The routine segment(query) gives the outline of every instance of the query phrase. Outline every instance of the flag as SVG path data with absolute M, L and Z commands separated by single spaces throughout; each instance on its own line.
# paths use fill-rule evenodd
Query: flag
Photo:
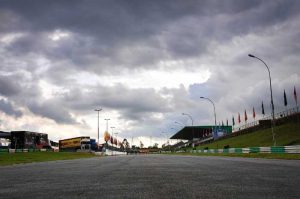
M 254 107 L 253 108 L 253 117 L 255 120 L 256 115 Z
M 241 122 L 240 113 L 238 113 L 238 122 L 240 125 Z
M 286 94 L 284 89 L 284 105 L 287 106 L 287 99 Z
M 114 140 L 113 138 L 114 137 L 110 136 L 110 141 L 112 145 Z
M 110 140 L 110 136 L 108 132 L 106 131 L 105 130 L 104 137 L 105 142 L 108 142 Z
M 294 97 L 296 104 L 297 107 L 297 95 L 296 90 L 294 85 Z
M 265 113 L 263 101 L 262 102 L 262 114 L 265 115 Z
M 232 124 L 234 127 L 235 124 L 234 115 L 232 118 Z
M 245 112 L 245 121 L 246 123 L 248 118 L 247 117 L 246 109 Z

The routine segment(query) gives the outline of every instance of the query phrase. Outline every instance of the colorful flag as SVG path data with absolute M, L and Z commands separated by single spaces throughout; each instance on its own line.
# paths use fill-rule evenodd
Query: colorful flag
M 297 107 L 297 95 L 296 90 L 294 85 L 294 97 L 296 104 Z
M 235 124 L 234 115 L 232 118 L 232 124 L 234 127 Z
M 104 137 L 105 142 L 108 142 L 110 140 L 110 136 L 108 132 L 106 131 L 105 130 Z
M 247 117 L 246 109 L 245 112 L 245 121 L 246 123 L 248 118 Z
M 256 115 L 254 107 L 253 108 L 253 117 L 255 120 Z
M 265 115 L 265 113 L 263 101 L 262 102 L 262 114 Z
M 238 122 L 240 125 L 241 122 L 240 113 L 238 113 Z
M 284 89 L 284 105 L 287 106 L 287 99 L 286 94 Z

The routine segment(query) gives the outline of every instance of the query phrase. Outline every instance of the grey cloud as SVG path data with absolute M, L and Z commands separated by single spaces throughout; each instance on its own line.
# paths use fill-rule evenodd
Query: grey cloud
M 258 27 L 264 28 L 279 21 L 285 20 L 296 14 L 297 1 L 261 4 L 261 1 L 251 2 L 230 1 L 221 3 L 217 1 L 180 1 L 148 2 L 142 1 L 107 1 L 103 2 L 91 1 L 73 1 L 71 7 L 67 1 L 51 2 L 45 3 L 37 1 L 27 1 L 32 3 L 30 4 L 23 2 L 3 2 L 3 8 L 10 10 L 30 24 L 28 31 L 35 30 L 33 36 L 20 41 L 9 50 L 21 48 L 21 52 L 43 52 L 47 56 L 60 59 L 69 59 L 76 66 L 83 69 L 89 68 L 95 71 L 92 63 L 106 57 L 110 56 L 110 62 L 103 62 L 102 67 L 108 64 L 112 67 L 122 66 L 128 67 L 145 65 L 155 63 L 161 59 L 166 58 L 168 54 L 175 58 L 203 54 L 211 40 L 216 40 L 220 42 L 224 39 L 229 39 L 234 34 L 244 34 Z M 37 35 L 60 28 L 67 30 L 80 36 L 73 41 L 63 43 L 58 49 L 52 48 L 43 42 L 39 42 L 42 38 Z M 134 52 L 126 57 L 120 56 L 120 48 L 129 45 L 128 51 Z M 153 46 L 149 52 L 149 48 L 137 50 L 130 48 L 131 44 Z M 239 17 L 232 17 L 237 13 L 242 15 Z M 265 17 L 265 9 L 270 10 Z M 220 15 L 224 15 L 225 20 L 219 17 Z M 90 41 L 82 38 L 90 38 Z M 152 38 L 163 38 L 157 40 Z M 162 50 L 167 50 L 167 54 Z M 189 19 L 193 19 L 190 23 Z
M 24 114 L 20 111 L 15 109 L 13 105 L 9 102 L 3 99 L 0 99 L 0 110 L 2 111 L 8 115 L 18 117 L 20 117 Z
M 145 117 L 150 117 L 152 113 L 168 112 L 172 108 L 168 105 L 168 101 L 162 98 L 159 93 L 152 89 L 130 89 L 120 84 L 115 85 L 110 87 L 106 87 L 99 85 L 95 87 L 90 87 L 88 92 L 83 91 L 75 88 L 66 93 L 61 97 L 61 101 L 65 102 L 66 106 L 74 110 L 81 111 L 89 110 L 92 107 L 96 107 L 100 105 L 104 108 L 112 110 L 116 110 L 122 113 L 122 117 L 134 120 L 138 120 Z
M 63 124 L 75 124 L 77 123 L 75 120 L 70 114 L 63 106 L 63 105 L 58 102 L 57 102 L 54 100 L 46 100 L 42 102 L 35 102 L 31 104 L 28 105 L 29 109 L 35 114 L 48 118 L 52 119 L 58 123 Z
M 20 87 L 21 87 L 18 82 L 17 76 L 8 76 L 0 75 L 0 94 L 4 96 L 11 96 L 16 95 L 21 91 Z
M 202 94 L 215 100 L 220 120 L 254 106 L 258 107 L 264 99 L 266 110 L 269 97 L 267 75 L 264 66 L 260 63 L 247 57 L 247 53 L 253 53 L 267 61 L 270 66 L 274 81 L 274 99 L 277 111 L 283 108 L 281 102 L 284 88 L 288 90 L 294 84 L 299 84 L 299 26 L 299 1 L 293 1 L 191 1 L 71 1 L 47 1 L 47 3 L 39 1 L 0 1 L 0 34 L 22 32 L 24 36 L 5 46 L 0 46 L 0 72 L 14 74 L 9 76 L 0 75 L 0 94 L 8 98 L 8 101 L 26 107 L 35 114 L 52 119 L 61 124 L 73 124 L 77 123 L 71 114 L 85 114 L 95 107 L 100 105 L 109 110 L 118 110 L 121 118 L 143 123 L 148 128 L 165 125 L 151 116 L 156 113 L 161 113 L 166 120 L 178 119 L 189 124 L 189 119 L 181 116 L 181 112 L 187 112 L 194 116 L 195 123 L 213 123 L 211 107 L 198 99 Z M 158 69 L 160 61 L 180 60 L 184 63 L 190 59 L 195 59 L 209 69 L 212 75 L 206 83 L 192 85 L 188 88 L 169 89 L 165 88 L 159 91 L 152 89 L 133 89 L 120 85 L 108 86 L 104 85 L 90 86 L 77 84 L 73 77 L 83 71 L 103 76 L 109 74 L 121 74 L 139 69 L 152 70 Z M 66 93 L 59 93 L 51 100 L 45 100 L 38 85 L 39 80 L 45 80 L 56 85 L 64 87 Z M 58 29 L 70 32 L 70 37 L 54 42 L 48 38 L 48 34 Z M 38 72 L 42 65 L 35 62 L 40 57 L 49 60 L 49 67 L 42 72 Z M 183 69 L 194 69 L 198 67 L 185 65 Z M 168 70 L 178 69 L 178 66 L 162 68 Z M 295 79 L 290 78 L 292 73 L 296 74 Z M 162 95 L 171 96 L 166 99 Z M 292 104 L 290 96 L 288 104 Z M 167 122 L 166 127 L 173 122 Z

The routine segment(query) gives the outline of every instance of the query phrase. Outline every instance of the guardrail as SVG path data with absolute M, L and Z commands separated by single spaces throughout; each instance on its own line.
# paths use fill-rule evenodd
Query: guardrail
M 219 149 L 206 149 L 192 150 L 188 152 L 195 153 L 269 153 L 286 154 L 284 153 L 293 154 L 300 154 L 300 145 L 296 145 L 292 146 L 281 146 L 263 147 L 255 147 L 241 148 L 237 148 Z M 176 151 L 177 153 L 184 152 L 186 151 Z
M 299 154 L 300 152 L 300 145 L 296 145 L 292 146 L 280 146 L 262 147 L 257 147 L 239 148 L 220 149 L 206 149 L 192 150 L 189 152 L 194 153 L 284 153 Z
M 21 153 L 36 152 L 47 152 L 45 151 L 49 152 L 49 151 L 53 152 L 53 149 L 0 149 L 0 153 Z

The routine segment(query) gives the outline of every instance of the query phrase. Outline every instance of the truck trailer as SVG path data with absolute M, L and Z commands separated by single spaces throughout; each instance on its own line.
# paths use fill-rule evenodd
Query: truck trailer
M 91 144 L 90 137 L 89 137 L 81 136 L 83 137 L 78 137 L 61 140 L 59 140 L 59 150 L 62 151 L 70 151 L 74 152 L 80 149 L 81 150 L 91 150 Z

